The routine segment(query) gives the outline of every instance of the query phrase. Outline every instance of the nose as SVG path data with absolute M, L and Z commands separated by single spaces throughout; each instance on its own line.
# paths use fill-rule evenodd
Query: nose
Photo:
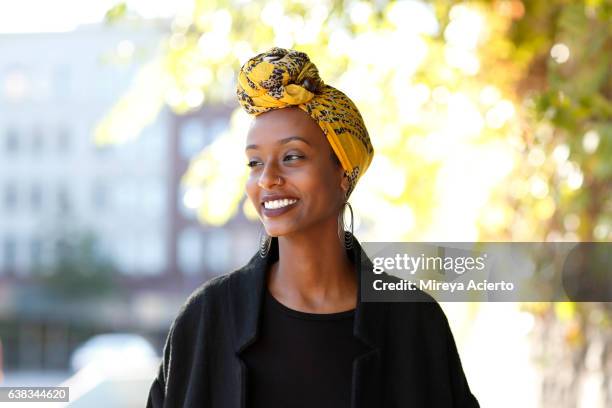
M 258 180 L 258 186 L 264 189 L 271 189 L 275 185 L 279 185 L 282 183 L 282 179 L 278 172 L 273 166 L 268 165 L 264 169 L 261 174 Z

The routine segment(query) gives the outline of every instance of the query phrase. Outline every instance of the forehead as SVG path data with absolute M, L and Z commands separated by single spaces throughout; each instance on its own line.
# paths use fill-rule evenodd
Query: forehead
M 325 137 L 320 127 L 307 113 L 296 107 L 287 107 L 289 108 L 276 109 L 259 115 L 254 118 L 247 135 L 247 144 L 266 145 L 273 145 L 279 140 L 293 136 L 299 136 L 307 140 L 313 147 L 322 146 L 326 143 Z

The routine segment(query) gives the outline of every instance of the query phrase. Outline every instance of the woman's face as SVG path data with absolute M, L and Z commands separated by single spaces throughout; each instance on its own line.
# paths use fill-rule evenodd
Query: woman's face
M 346 192 L 348 188 L 348 181 L 343 175 L 343 169 L 332 160 L 333 151 L 320 127 L 308 114 L 296 107 L 272 110 L 256 116 L 247 135 L 247 146 L 245 151 L 250 169 L 250 173 L 246 186 L 247 195 L 256 209 L 268 234 L 272 236 L 280 236 L 308 229 L 326 222 L 335 223 Z

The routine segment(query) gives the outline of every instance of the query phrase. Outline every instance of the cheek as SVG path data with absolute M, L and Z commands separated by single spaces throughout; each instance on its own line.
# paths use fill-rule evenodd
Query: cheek
M 249 199 L 253 204 L 256 208 L 258 207 L 257 196 L 258 187 L 256 178 L 254 177 L 249 176 L 246 183 L 245 187 L 246 193 Z
M 311 200 L 323 208 L 328 209 L 333 208 L 338 200 L 338 193 L 339 185 L 336 185 L 335 179 L 334 177 L 330 177 L 329 172 L 324 172 L 322 171 L 315 174 L 311 174 L 307 177 L 304 177 L 301 184 L 304 191 L 308 191 Z

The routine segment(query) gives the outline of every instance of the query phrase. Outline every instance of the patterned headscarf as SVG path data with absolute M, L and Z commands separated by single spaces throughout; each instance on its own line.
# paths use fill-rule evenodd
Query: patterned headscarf
M 296 106 L 310 115 L 319 125 L 344 169 L 350 184 L 347 196 L 351 194 L 357 181 L 370 165 L 374 151 L 363 118 L 355 105 L 345 94 L 331 86 L 324 84 L 319 76 L 317 68 L 309 59 L 307 54 L 294 50 L 275 47 L 248 60 L 242 67 L 238 75 L 237 95 L 240 104 L 248 114 L 255 116 L 274 109 Z

